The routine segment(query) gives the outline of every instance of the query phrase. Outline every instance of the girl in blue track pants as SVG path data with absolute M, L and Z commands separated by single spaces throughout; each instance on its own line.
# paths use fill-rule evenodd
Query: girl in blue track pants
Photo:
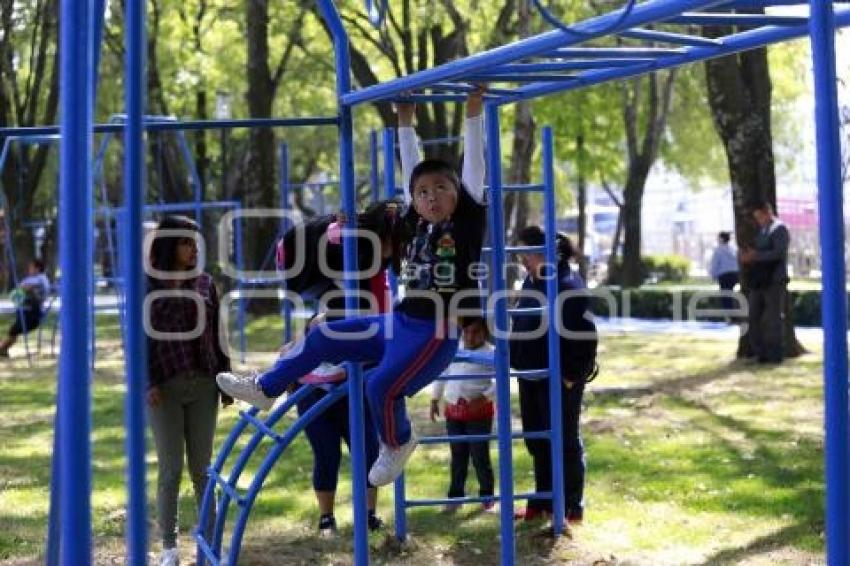
M 441 160 L 421 160 L 411 171 L 407 197 L 412 203 L 404 215 L 403 262 L 399 275 L 406 295 L 394 308 L 392 314 L 356 317 L 318 325 L 263 374 L 255 375 L 219 374 L 218 382 L 225 392 L 261 408 L 269 408 L 291 383 L 308 374 L 321 363 L 346 361 L 377 364 L 365 373 L 366 391 L 374 424 L 379 435 L 379 456 L 369 473 L 370 484 L 377 486 L 389 484 L 400 475 L 417 442 L 406 414 L 404 397 L 412 395 L 433 381 L 450 363 L 457 349 L 459 329 L 456 322 L 479 305 L 478 282 L 472 275 L 480 258 L 485 222 L 483 148 L 482 93 L 471 94 L 467 109 L 467 142 L 463 184 L 451 165 Z M 401 139 L 403 169 L 410 170 L 411 156 Z M 412 115 L 411 104 L 398 114 Z

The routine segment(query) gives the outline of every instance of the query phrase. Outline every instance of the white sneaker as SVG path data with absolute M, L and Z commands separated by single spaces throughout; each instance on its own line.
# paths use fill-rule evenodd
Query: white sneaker
M 222 372 L 217 375 L 216 380 L 222 391 L 236 399 L 244 401 L 260 409 L 267 410 L 273 406 L 275 399 L 265 395 L 260 386 L 258 380 L 258 375 L 255 371 L 248 374 L 240 374 L 228 372 Z
M 404 466 L 418 444 L 418 438 L 411 429 L 411 436 L 409 441 L 396 449 L 391 447 L 380 441 L 379 454 L 368 475 L 369 482 L 376 487 L 390 484 L 403 472 Z
M 164 549 L 160 555 L 159 562 L 159 566 L 179 566 L 179 553 L 177 547 L 174 548 Z

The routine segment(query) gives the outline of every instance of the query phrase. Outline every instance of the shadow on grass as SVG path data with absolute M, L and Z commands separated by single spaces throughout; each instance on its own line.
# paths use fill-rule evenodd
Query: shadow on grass
M 823 525 L 813 525 L 809 523 L 797 523 L 765 536 L 757 538 L 744 547 L 724 549 L 709 557 L 702 564 L 706 566 L 716 566 L 730 564 L 738 564 L 747 559 L 787 547 L 791 541 L 807 538 L 814 536 L 819 537 Z

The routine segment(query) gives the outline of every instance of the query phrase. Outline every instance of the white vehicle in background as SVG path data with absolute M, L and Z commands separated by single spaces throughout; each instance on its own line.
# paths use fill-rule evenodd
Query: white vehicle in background
M 588 263 L 588 282 L 601 282 L 607 277 L 607 263 L 611 253 L 619 215 L 619 207 L 611 205 L 596 205 L 592 204 L 587 206 L 586 213 L 587 217 L 583 254 Z M 571 210 L 565 215 L 557 220 L 558 230 L 566 233 L 577 245 L 578 241 L 578 210 Z

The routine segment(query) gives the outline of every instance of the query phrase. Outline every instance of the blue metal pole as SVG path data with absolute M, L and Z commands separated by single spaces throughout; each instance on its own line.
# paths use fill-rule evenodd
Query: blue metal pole
M 378 139 L 376 130 L 372 130 L 369 135 L 370 161 L 370 184 L 372 200 L 374 203 L 380 199 L 379 184 L 378 159 Z
M 810 0 L 811 15 L 810 28 L 814 69 L 815 109 L 817 144 L 818 200 L 819 207 L 822 279 L 822 310 L 824 337 L 825 436 L 826 514 L 826 532 L 827 558 L 829 566 L 847 565 L 850 560 L 850 508 L 848 504 L 848 457 L 848 370 L 847 317 L 844 244 L 843 204 L 837 107 L 834 25 L 832 3 L 826 0 Z
M 143 305 L 145 290 L 140 254 L 143 247 L 143 208 L 145 200 L 145 160 L 144 119 L 146 80 L 146 53 L 145 2 L 131 1 L 126 3 L 125 60 L 125 103 L 126 107 L 124 175 L 125 183 L 124 221 L 121 260 L 124 276 L 126 328 L 125 370 L 127 374 L 127 391 L 125 408 L 127 435 L 126 446 L 128 461 L 128 502 L 127 557 L 130 565 L 145 565 L 147 555 L 147 533 L 145 485 L 145 424 L 144 403 L 147 381 L 146 337 L 144 332 Z
M 288 146 L 285 142 L 280 144 L 280 206 L 282 210 L 289 210 L 290 163 L 289 158 Z M 283 343 L 289 343 L 292 339 L 292 304 L 284 295 L 283 304 Z M 289 227 L 289 221 L 285 218 L 281 218 L 280 232 L 281 238 Z M 282 281 L 282 287 L 285 292 L 286 289 L 286 281 Z
M 395 129 L 386 127 L 383 131 L 381 148 L 383 152 L 384 176 L 384 184 L 385 198 L 390 199 L 396 197 L 395 165 Z M 407 537 L 406 508 L 406 486 L 404 473 L 394 483 L 395 535 L 397 540 L 402 541 Z M 392 294 L 396 297 L 398 284 L 396 275 L 390 271 L 389 276 L 390 287 Z
M 236 281 L 237 290 L 239 295 L 237 320 L 240 331 L 240 354 L 241 362 L 244 363 L 246 358 L 247 340 L 245 329 L 246 317 L 246 299 L 242 296 L 243 284 L 241 276 Z M 244 268 L 243 236 L 242 233 L 241 219 L 237 218 L 234 228 L 234 248 L 235 262 L 240 273 Z M 241 205 L 236 207 L 237 210 L 241 209 Z
M 61 439 L 61 427 L 55 425 L 60 420 L 61 406 L 57 405 L 56 413 L 54 417 L 54 428 L 53 451 L 51 462 L 50 495 L 49 505 L 48 530 L 46 545 L 45 562 L 47 566 L 60 566 L 60 542 L 59 534 L 61 487 L 60 481 Z
M 341 104 L 341 97 L 352 91 L 348 38 L 342 21 L 333 0 L 319 0 L 318 5 L 323 18 L 331 30 L 334 42 L 337 94 L 340 98 L 339 119 L 339 161 L 342 208 L 348 218 L 356 218 L 356 198 L 354 168 L 353 124 L 351 107 Z M 360 365 L 351 363 L 348 367 L 350 437 L 351 442 L 350 449 L 352 456 L 352 487 L 354 522 L 354 563 L 358 566 L 369 564 L 367 521 L 364 422 L 363 377 Z M 353 274 L 357 269 L 357 242 L 353 234 L 345 234 L 343 239 L 344 267 L 347 274 Z M 357 310 L 357 282 L 352 277 L 345 276 L 346 311 L 352 315 Z
M 545 246 L 546 262 L 554 271 L 546 281 L 548 304 L 548 354 L 551 434 L 550 443 L 552 458 L 552 488 L 553 530 L 556 535 L 562 534 L 564 526 L 564 496 L 562 402 L 559 323 L 560 316 L 558 299 L 558 263 L 556 253 L 556 224 L 553 136 L 552 128 L 547 126 L 542 131 L 543 173 L 546 241 Z
M 91 442 L 90 369 L 87 333 L 77 331 L 89 326 L 88 300 L 89 296 L 88 278 L 92 263 L 85 237 L 91 225 L 92 92 L 91 77 L 92 51 L 92 0 L 62 0 L 60 11 L 60 102 L 61 130 L 60 157 L 60 239 L 62 246 L 60 261 L 62 276 L 60 284 L 62 343 L 59 365 L 57 424 L 66 446 L 60 452 L 59 476 L 61 560 L 68 564 L 91 564 Z
M 510 373 L 507 340 L 500 336 L 495 339 L 494 363 L 496 372 L 497 418 L 499 457 L 500 528 L 501 538 L 501 564 L 506 566 L 513 565 L 515 560 L 515 546 L 513 526 L 514 500 L 511 419 Z M 505 263 L 504 238 L 505 231 L 503 215 L 501 153 L 499 115 L 499 107 L 488 102 L 485 107 L 487 150 L 487 168 L 490 184 L 490 228 L 492 247 L 492 281 L 494 293 L 504 293 L 507 287 L 503 267 Z M 495 306 L 493 317 L 496 329 L 503 334 L 508 328 L 508 321 L 505 298 L 501 298 Z

